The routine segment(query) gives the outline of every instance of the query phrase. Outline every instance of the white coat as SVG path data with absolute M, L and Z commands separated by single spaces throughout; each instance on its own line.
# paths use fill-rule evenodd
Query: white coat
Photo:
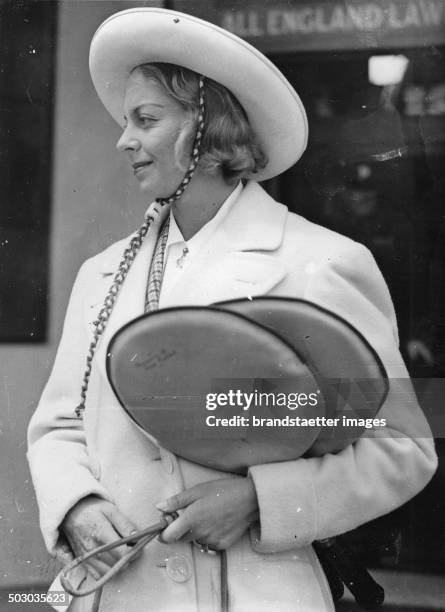
M 185 488 L 223 475 L 181 459 L 152 442 L 128 419 L 111 390 L 105 371 L 105 352 L 108 341 L 118 328 L 143 312 L 146 281 L 157 232 L 150 231 L 123 286 L 97 354 L 91 378 L 84 422 L 74 417 L 93 324 L 128 240 L 117 242 L 82 266 L 74 287 L 54 368 L 29 428 L 29 460 L 40 511 L 40 524 L 48 550 L 54 553 L 59 537 L 58 528 L 68 510 L 80 499 L 92 493 L 112 501 L 141 528 L 159 520 L 154 504 Z M 437 466 L 430 430 L 414 398 L 393 379 L 391 389 L 379 416 L 387 419 L 387 426 L 335 455 L 257 466 L 249 470 L 256 488 L 260 513 L 260 530 L 253 529 L 227 551 L 231 612 L 246 612 L 320 612 L 333 609 L 329 588 L 310 544 L 314 540 L 344 532 L 402 505 L 425 486 Z M 258 184 L 249 182 L 228 214 L 164 300 L 164 305 L 204 305 L 223 300 L 266 294 L 307 299 L 337 313 L 359 329 L 378 352 L 391 379 L 408 377 L 397 346 L 396 320 L 387 287 L 367 248 L 294 214 L 268 196 Z M 165 545 L 156 541 L 147 546 L 143 555 L 104 589 L 100 610 L 135 612 L 215 612 L 219 610 L 219 561 L 186 543 Z M 190 579 L 179 583 L 165 567 L 165 559 L 174 557 L 191 569 Z M 91 598 L 76 601 L 70 609 L 89 609 Z

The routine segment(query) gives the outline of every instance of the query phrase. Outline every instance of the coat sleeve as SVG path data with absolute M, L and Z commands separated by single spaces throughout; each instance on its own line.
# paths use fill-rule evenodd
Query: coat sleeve
M 307 545 L 316 540 L 340 534 L 393 510 L 417 494 L 429 481 L 438 464 L 430 429 L 418 404 L 398 347 L 396 319 L 388 289 L 370 252 L 361 245 L 352 242 L 341 253 L 322 262 L 316 267 L 304 297 L 336 313 L 351 323 L 364 335 L 380 356 L 390 379 L 390 391 L 377 417 L 386 419 L 386 427 L 366 431 L 366 435 L 339 453 L 282 463 L 254 466 L 249 470 L 256 488 L 260 511 L 260 525 L 251 532 L 253 546 L 260 552 L 272 552 Z
M 86 291 L 91 259 L 81 267 L 72 291 L 65 319 L 62 336 L 52 371 L 37 408 L 30 422 L 28 430 L 28 451 L 27 455 L 38 502 L 41 529 L 48 551 L 54 554 L 59 536 L 58 529 L 66 514 L 80 499 L 91 494 L 111 499 L 107 492 L 94 476 L 94 467 L 88 453 L 82 419 L 76 418 L 75 409 L 80 400 L 80 392 L 88 347 L 91 340 L 83 316 L 83 297 Z

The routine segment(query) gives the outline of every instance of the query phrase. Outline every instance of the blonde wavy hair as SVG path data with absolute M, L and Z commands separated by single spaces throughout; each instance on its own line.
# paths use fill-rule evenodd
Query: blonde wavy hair
M 214 174 L 220 171 L 227 182 L 231 183 L 255 174 L 266 166 L 268 160 L 263 152 L 249 123 L 246 114 L 238 101 L 228 89 L 209 78 L 204 79 L 205 96 L 205 126 L 201 144 L 201 153 L 199 163 L 201 170 L 209 174 Z M 140 71 L 145 78 L 155 81 L 186 110 L 190 117 L 185 123 L 185 128 L 177 142 L 179 160 L 182 156 L 179 151 L 193 138 L 199 107 L 199 75 L 193 71 L 179 66 L 167 63 L 148 63 L 136 67 L 133 71 Z

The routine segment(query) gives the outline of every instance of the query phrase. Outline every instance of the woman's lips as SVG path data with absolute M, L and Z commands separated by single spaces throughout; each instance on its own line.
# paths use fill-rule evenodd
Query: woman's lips
M 133 165 L 134 174 L 135 174 L 142 170 L 147 168 L 148 167 L 153 163 L 151 162 L 138 162 L 134 164 Z

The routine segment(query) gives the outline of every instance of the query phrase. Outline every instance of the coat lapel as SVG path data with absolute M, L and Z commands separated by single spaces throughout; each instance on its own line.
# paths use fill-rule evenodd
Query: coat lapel
M 163 295 L 163 307 L 179 305 L 208 304 L 228 299 L 246 298 L 267 293 L 285 276 L 285 268 L 282 263 L 268 253 L 276 250 L 281 246 L 287 213 L 287 207 L 277 203 L 255 182 L 249 182 L 242 191 L 237 201 L 221 224 L 202 247 L 188 267 L 184 269 L 184 274 L 167 295 Z

